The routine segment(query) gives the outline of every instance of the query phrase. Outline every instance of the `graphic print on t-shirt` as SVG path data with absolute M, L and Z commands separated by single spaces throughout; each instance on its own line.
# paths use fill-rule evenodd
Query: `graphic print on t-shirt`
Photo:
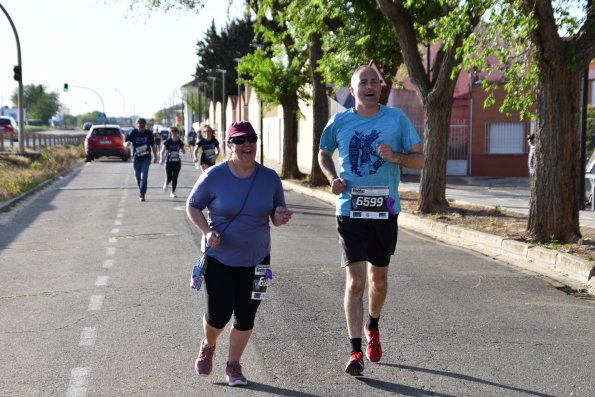
M 382 143 L 378 138 L 382 132 L 373 129 L 370 134 L 366 135 L 364 131 L 356 131 L 349 144 L 349 160 L 351 167 L 351 172 L 355 175 L 360 176 L 371 175 L 375 174 L 385 161 L 379 156 L 376 150 L 376 145 Z

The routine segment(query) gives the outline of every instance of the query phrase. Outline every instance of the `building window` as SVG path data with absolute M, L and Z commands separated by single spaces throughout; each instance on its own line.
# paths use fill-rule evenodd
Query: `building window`
M 524 123 L 520 122 L 514 123 L 491 123 L 487 125 L 486 138 L 486 152 L 489 154 L 523 154 L 525 151 L 525 142 Z

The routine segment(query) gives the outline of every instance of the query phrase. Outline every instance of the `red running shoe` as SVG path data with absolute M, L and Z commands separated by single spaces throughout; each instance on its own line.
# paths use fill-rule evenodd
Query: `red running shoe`
M 368 341 L 366 352 L 366 356 L 369 361 L 374 362 L 380 362 L 382 355 L 382 350 L 380 342 L 379 331 L 377 330 L 368 330 L 368 325 L 366 322 L 365 329 L 365 334 Z
M 345 372 L 353 376 L 363 376 L 364 365 L 362 352 L 352 352 L 345 368 Z

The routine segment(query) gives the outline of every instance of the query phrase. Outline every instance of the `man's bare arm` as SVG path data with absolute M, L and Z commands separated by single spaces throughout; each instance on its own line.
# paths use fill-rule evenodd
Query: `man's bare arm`
M 332 157 L 332 153 L 323 150 L 319 150 L 318 157 L 318 161 L 320 166 L 323 173 L 327 178 L 330 184 L 332 180 L 338 177 Z

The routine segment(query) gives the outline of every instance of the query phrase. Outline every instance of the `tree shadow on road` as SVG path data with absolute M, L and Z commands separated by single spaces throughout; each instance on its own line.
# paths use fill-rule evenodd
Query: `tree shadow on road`
M 553 395 L 506 385 L 471 376 L 453 372 L 411 366 L 395 364 L 379 363 L 377 365 L 387 366 L 404 370 L 418 372 L 424 372 L 430 374 L 452 378 L 491 386 L 515 392 L 542 397 L 556 397 Z M 369 385 L 374 387 L 378 387 L 384 390 L 388 390 L 392 391 L 395 389 L 384 389 L 384 386 L 387 382 L 373 380 L 367 379 Z M 437 396 L 448 396 L 445 394 L 441 394 L 434 392 L 429 392 L 424 390 L 422 394 L 406 394 L 404 395 L 417 396 L 424 396 L 428 395 Z M 380 384 L 376 386 L 374 382 L 379 382 Z

